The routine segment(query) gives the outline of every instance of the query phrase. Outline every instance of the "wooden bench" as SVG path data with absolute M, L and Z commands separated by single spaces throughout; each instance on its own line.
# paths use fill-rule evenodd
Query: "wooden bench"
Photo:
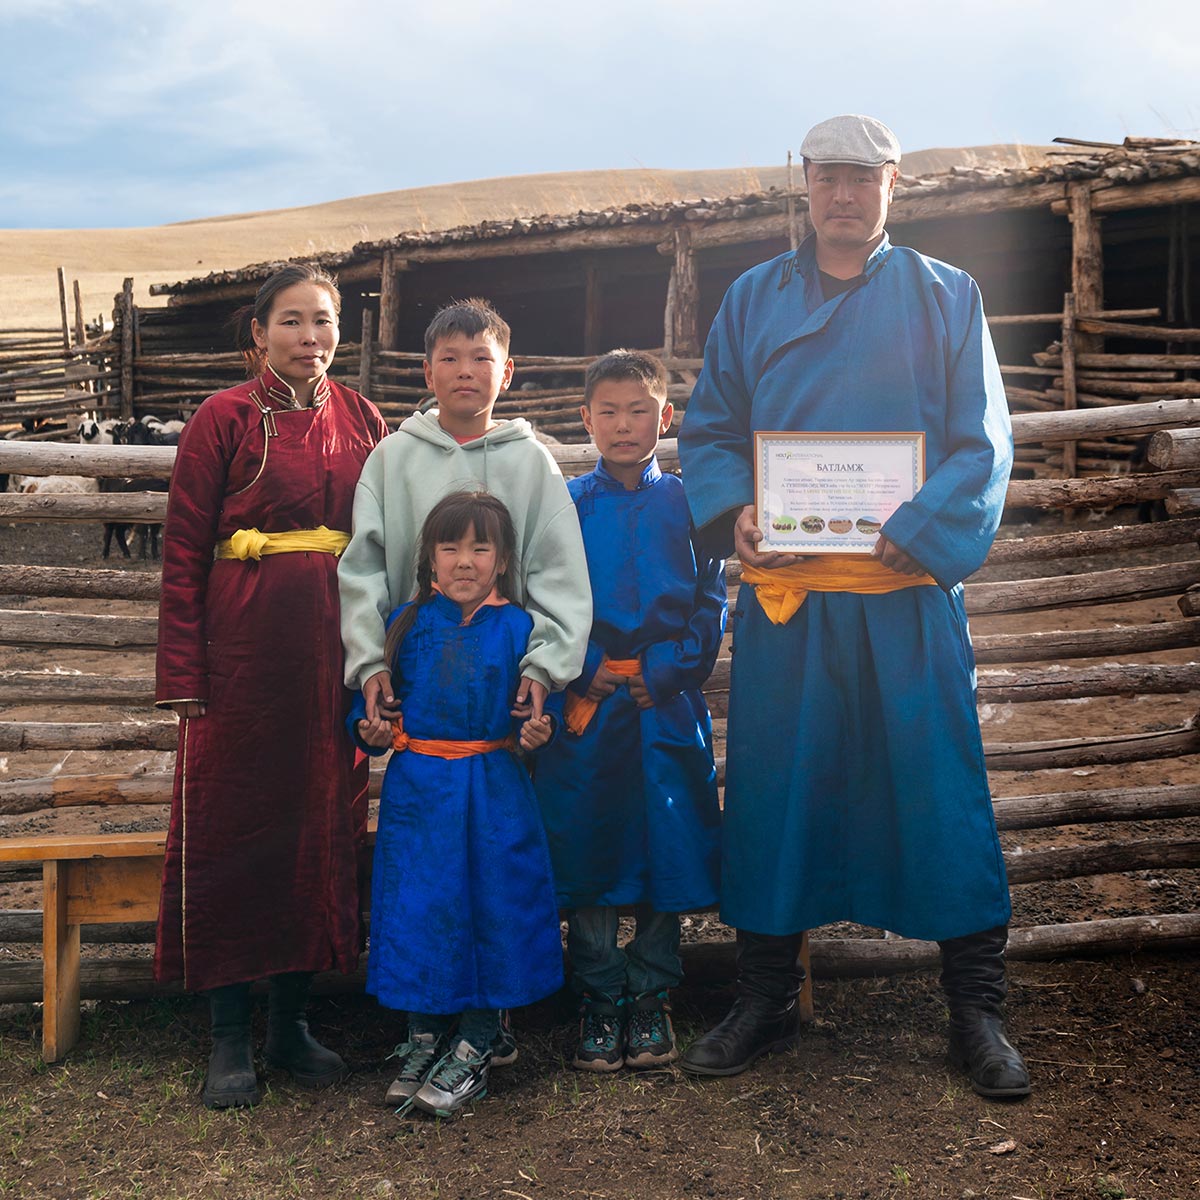
M 0 839 L 0 862 L 42 861 L 43 867 L 43 1056 L 46 1062 L 57 1062 L 76 1044 L 80 1030 L 81 927 L 85 924 L 113 924 L 157 919 L 167 832 L 147 833 L 33 837 Z

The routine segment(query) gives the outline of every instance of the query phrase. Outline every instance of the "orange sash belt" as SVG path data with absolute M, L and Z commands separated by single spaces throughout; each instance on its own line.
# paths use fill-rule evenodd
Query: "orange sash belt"
M 578 736 L 582 735 L 594 717 L 598 707 L 598 702 L 569 691 L 564 702 L 564 722 L 569 730 Z M 628 678 L 639 675 L 643 669 L 639 659 L 612 660 L 605 656 L 600 665 L 614 674 Z
M 906 575 L 892 570 L 873 557 L 852 557 L 841 555 L 812 555 L 803 560 L 780 568 L 766 569 L 743 564 L 742 580 L 754 586 L 759 603 L 771 623 L 786 624 L 799 609 L 810 591 L 879 594 L 916 586 L 936 586 L 936 581 L 929 575 Z
M 481 740 L 467 740 L 423 739 L 411 738 L 404 732 L 402 720 L 398 719 L 392 722 L 393 734 L 392 748 L 396 751 L 409 750 L 419 754 L 450 760 L 455 760 L 483 754 L 502 749 L 515 750 L 517 740 L 511 735 L 503 739 Z

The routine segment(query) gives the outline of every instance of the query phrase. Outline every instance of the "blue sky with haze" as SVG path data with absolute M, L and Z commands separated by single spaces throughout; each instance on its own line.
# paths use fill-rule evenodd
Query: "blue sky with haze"
M 585 5 L 544 0 L 426 0 L 256 3 L 228 0 L 1 0 L 0 228 L 135 226 L 318 202 L 374 192 L 495 176 L 595 168 L 756 166 L 782 163 L 810 124 L 836 112 L 861 110 L 886 120 L 909 149 L 1000 142 L 1043 143 L 1058 135 L 1116 141 L 1127 135 L 1200 137 L 1200 5 L 1196 0 L 944 2 L 783 3 L 772 0 L 611 0 Z

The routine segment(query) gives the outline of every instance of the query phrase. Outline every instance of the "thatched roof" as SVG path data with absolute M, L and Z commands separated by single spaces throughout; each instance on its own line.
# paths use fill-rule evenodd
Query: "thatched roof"
M 965 193 L 989 194 L 988 208 L 1005 207 L 1004 191 L 1091 180 L 1098 185 L 1125 185 L 1200 175 L 1200 142 L 1174 142 L 1161 139 L 1127 139 L 1123 146 L 1083 143 L 1059 157 L 1044 156 L 1032 164 L 1009 165 L 984 162 L 917 176 L 901 175 L 897 184 L 895 216 L 917 208 L 917 202 Z M 304 256 L 302 261 L 314 262 L 334 271 L 378 259 L 387 250 L 402 256 L 434 248 L 588 230 L 694 222 L 743 221 L 784 212 L 788 195 L 783 187 L 772 188 L 740 195 L 634 203 L 592 211 L 482 221 L 443 230 L 403 232 L 389 239 L 355 244 L 350 250 Z M 150 288 L 154 295 L 183 295 L 261 280 L 285 264 L 273 261 Z M 803 188 L 796 188 L 797 208 L 805 208 Z M 929 207 L 921 203 L 921 216 Z

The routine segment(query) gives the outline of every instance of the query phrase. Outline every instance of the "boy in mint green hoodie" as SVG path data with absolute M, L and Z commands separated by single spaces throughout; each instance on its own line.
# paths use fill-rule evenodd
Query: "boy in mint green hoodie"
M 386 615 L 416 594 L 415 561 L 420 531 L 430 509 L 449 492 L 482 489 L 498 497 L 510 510 L 517 533 L 516 599 L 534 619 L 517 699 L 523 710 L 540 719 L 545 696 L 579 676 L 593 616 L 586 558 L 576 511 L 556 462 L 524 419 L 494 421 L 492 414 L 498 396 L 510 386 L 514 368 L 509 352 L 510 327 L 486 301 L 473 299 L 445 306 L 436 313 L 425 333 L 425 376 L 438 407 L 412 416 L 376 446 L 364 465 L 355 493 L 352 538 L 338 566 L 346 686 L 363 691 L 368 718 L 395 716 L 390 674 L 383 651 Z

